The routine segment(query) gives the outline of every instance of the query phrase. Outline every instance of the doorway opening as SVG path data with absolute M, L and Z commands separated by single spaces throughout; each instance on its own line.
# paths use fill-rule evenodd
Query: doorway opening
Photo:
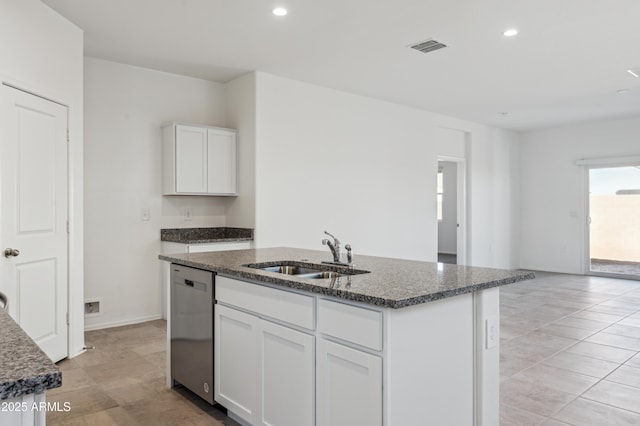
M 640 164 L 632 166 L 594 167 L 588 168 L 588 273 L 592 275 L 613 276 L 623 278 L 640 279 Z
M 465 224 L 465 174 L 464 159 L 449 157 L 439 157 L 438 162 L 437 187 L 437 255 L 439 263 L 460 264 L 465 264 L 466 260 Z

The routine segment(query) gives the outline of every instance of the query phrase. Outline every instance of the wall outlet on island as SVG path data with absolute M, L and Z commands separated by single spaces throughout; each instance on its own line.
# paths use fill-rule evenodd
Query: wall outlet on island
M 498 343 L 499 339 L 499 319 L 495 316 L 491 316 L 486 319 L 485 325 L 486 323 L 486 331 L 485 329 L 486 337 L 486 349 L 490 349 L 496 347 Z

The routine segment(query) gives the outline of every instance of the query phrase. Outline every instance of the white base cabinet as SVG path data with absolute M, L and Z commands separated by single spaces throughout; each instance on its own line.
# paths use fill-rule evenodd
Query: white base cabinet
M 359 425 L 382 426 L 382 358 L 371 354 L 320 338 L 318 339 L 317 358 L 317 426 L 348 426 Z
M 227 241 L 204 243 L 191 243 L 189 244 L 164 241 L 162 243 L 162 250 L 163 254 L 180 253 L 196 253 L 214 251 L 238 250 L 251 248 L 251 241 Z
M 220 289 L 221 301 L 215 305 L 214 325 L 215 333 L 214 374 L 214 399 L 247 424 L 270 426 L 314 426 L 314 366 L 315 354 L 314 337 L 309 334 L 271 321 L 280 318 L 267 316 L 264 312 L 273 312 L 268 305 L 276 303 L 282 307 L 283 300 L 270 300 L 271 294 L 262 292 L 259 297 L 237 298 L 237 293 L 242 293 L 246 286 L 233 287 L 233 281 L 219 276 L 216 283 L 226 286 Z M 294 299 L 284 301 L 294 310 L 304 309 L 310 297 L 295 295 Z M 235 304 L 239 309 L 223 305 L 223 300 Z M 251 308 L 259 311 L 242 312 Z M 257 298 L 259 305 L 253 305 Z
M 214 317 L 215 340 L 214 369 L 214 399 L 241 418 L 246 421 L 255 424 L 258 416 L 258 387 L 256 383 L 259 377 L 258 370 L 259 365 L 258 352 L 258 337 L 259 318 L 224 306 L 216 305 Z
M 499 335 L 488 345 L 486 323 L 499 318 L 499 290 L 495 288 L 456 296 L 400 309 L 382 308 L 274 286 L 254 284 L 218 275 L 216 279 L 215 334 L 215 400 L 229 410 L 230 415 L 249 425 L 387 426 L 429 424 L 440 425 L 495 425 L 498 419 L 499 353 Z
M 261 361 L 260 378 L 261 385 L 260 418 L 258 424 L 262 425 L 297 426 L 314 425 L 314 394 L 313 390 L 314 380 L 314 338 L 310 335 L 262 320 L 260 334 L 261 352 L 259 357 Z

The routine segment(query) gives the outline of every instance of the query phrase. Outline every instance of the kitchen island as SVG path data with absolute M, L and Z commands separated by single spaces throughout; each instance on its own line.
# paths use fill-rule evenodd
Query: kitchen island
M 425 424 L 498 425 L 499 353 L 499 286 L 534 278 L 532 273 L 365 256 L 357 256 L 353 269 L 323 264 L 322 269 L 334 271 L 332 279 L 310 274 L 290 275 L 276 272 L 278 264 L 312 270 L 328 259 L 328 252 L 287 248 L 271 248 L 159 256 L 162 260 L 215 273 L 214 358 L 214 399 L 228 409 L 231 416 L 247 424 L 388 425 Z
M 0 372 L 0 424 L 4 426 L 21 425 L 45 425 L 46 410 L 51 407 L 46 407 L 45 390 L 60 387 L 62 383 L 62 375 L 59 369 L 42 351 L 36 344 L 9 315 L 4 309 L 0 309 Z

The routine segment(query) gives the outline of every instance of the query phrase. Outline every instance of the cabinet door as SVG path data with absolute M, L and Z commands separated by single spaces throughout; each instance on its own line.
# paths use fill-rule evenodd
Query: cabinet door
M 176 165 L 176 193 L 207 193 L 207 129 L 202 127 L 197 127 L 181 125 L 176 125 L 175 143 Z
M 208 185 L 207 192 L 211 194 L 236 194 L 236 132 L 220 129 L 208 129 Z
M 262 356 L 261 371 L 262 393 L 260 420 L 259 424 L 266 426 L 310 426 L 314 424 L 314 337 L 310 335 L 265 321 L 261 321 L 261 348 Z
M 380 357 L 376 356 L 319 338 L 317 342 L 317 426 L 374 426 L 382 424 L 382 361 Z
M 257 381 L 258 377 L 259 357 L 258 345 L 259 339 L 259 319 L 255 317 L 227 307 L 216 304 L 214 324 L 215 332 L 214 365 L 215 400 L 249 423 L 255 424 L 258 417 L 258 395 L 259 387 Z

